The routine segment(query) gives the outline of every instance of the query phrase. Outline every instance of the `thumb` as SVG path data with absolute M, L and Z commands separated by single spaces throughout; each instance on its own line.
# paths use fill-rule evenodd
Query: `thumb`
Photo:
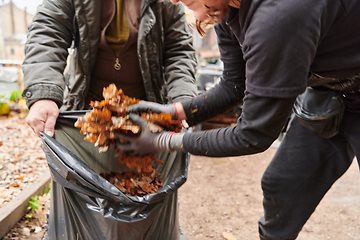
M 147 122 L 140 116 L 136 114 L 132 113 L 129 114 L 129 119 L 134 123 L 138 124 L 141 128 L 147 127 Z
M 54 131 L 57 118 L 57 114 L 50 114 L 46 120 L 44 130 L 45 133 L 51 137 L 55 136 L 54 135 Z

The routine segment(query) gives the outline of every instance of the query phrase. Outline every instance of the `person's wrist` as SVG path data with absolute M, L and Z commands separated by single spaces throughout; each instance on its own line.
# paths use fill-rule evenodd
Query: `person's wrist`
M 183 137 L 185 133 L 178 133 L 172 132 L 170 136 L 169 143 L 169 147 L 170 151 L 185 151 L 183 147 Z
M 181 102 L 177 102 L 175 103 L 174 104 L 174 108 L 176 109 L 177 119 L 175 120 L 186 120 L 186 116 L 183 106 Z
M 173 103 L 174 112 L 174 116 L 175 118 L 173 119 L 178 120 L 178 113 L 176 105 L 176 103 Z
M 166 131 L 159 133 L 155 139 L 154 142 L 155 149 L 158 151 L 184 151 L 182 141 L 184 133 L 178 133 Z
M 154 140 L 154 146 L 157 151 L 170 151 L 170 139 L 172 135 L 173 132 L 165 131 L 160 133 L 159 133 L 155 139 Z

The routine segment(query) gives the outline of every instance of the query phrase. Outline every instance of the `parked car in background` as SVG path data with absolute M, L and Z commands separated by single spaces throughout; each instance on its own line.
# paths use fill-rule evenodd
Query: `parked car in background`
M 212 88 L 221 80 L 221 76 L 223 71 L 223 63 L 219 60 L 214 61 L 198 67 L 196 72 L 196 76 L 195 76 L 198 88 L 200 94 Z M 242 112 L 241 105 L 239 105 L 222 114 L 202 123 L 197 129 L 200 127 L 202 130 L 219 128 L 228 126 L 235 125 L 238 118 Z
M 1 96 L 6 93 L 14 91 L 22 91 L 23 89 L 23 75 L 21 67 L 22 62 L 14 60 L 0 59 L 0 96 Z
M 223 63 L 219 60 L 216 61 L 202 65 L 197 68 L 195 77 L 197 83 L 198 89 L 200 93 L 207 90 L 211 88 L 217 83 L 220 81 L 220 78 L 222 74 L 223 68 Z

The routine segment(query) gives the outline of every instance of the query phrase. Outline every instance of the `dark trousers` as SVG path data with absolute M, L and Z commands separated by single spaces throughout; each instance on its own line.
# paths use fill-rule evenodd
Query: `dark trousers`
M 264 173 L 262 180 L 264 216 L 259 221 L 259 227 L 260 239 L 265 240 L 283 240 L 296 239 L 303 226 L 309 218 L 321 200 L 336 180 L 342 176 L 347 170 L 351 164 L 355 155 L 360 161 L 360 111 L 350 111 L 346 110 L 344 115 L 339 134 L 330 139 L 324 139 L 319 137 L 302 126 L 295 118 L 291 122 L 288 130 L 276 154 Z

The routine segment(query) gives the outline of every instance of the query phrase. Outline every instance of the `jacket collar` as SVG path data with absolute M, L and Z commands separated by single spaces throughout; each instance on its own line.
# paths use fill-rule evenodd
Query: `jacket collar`
M 150 5 L 151 4 L 159 0 L 142 0 L 141 8 L 140 17 L 143 15 L 145 11 Z

